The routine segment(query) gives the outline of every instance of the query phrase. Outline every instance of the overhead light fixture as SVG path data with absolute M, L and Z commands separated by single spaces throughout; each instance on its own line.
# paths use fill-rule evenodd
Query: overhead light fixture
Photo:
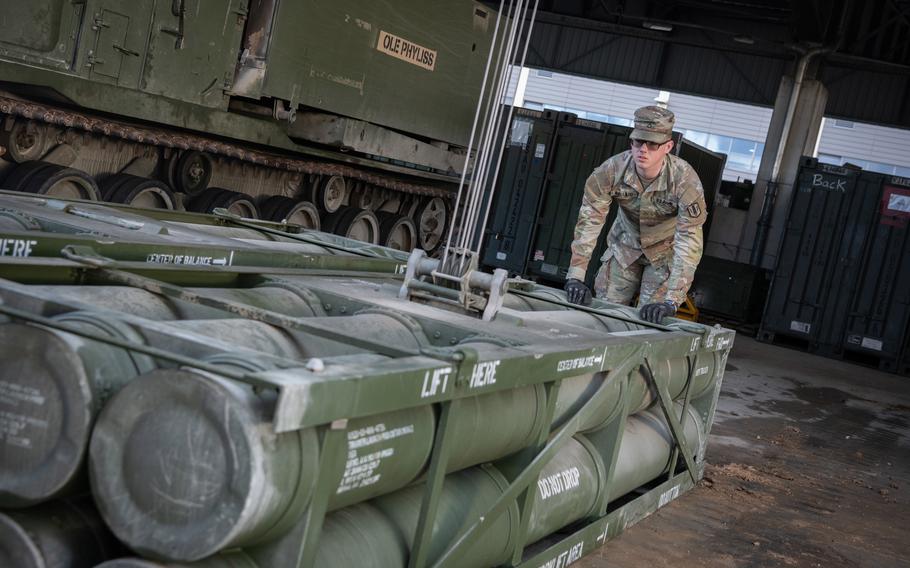
M 744 35 L 737 35 L 733 37 L 733 41 L 743 44 L 748 45 L 752 45 L 756 42 L 753 37 Z
M 670 32 L 673 30 L 673 26 L 671 24 L 650 22 L 645 21 L 642 25 L 645 29 L 654 30 L 652 31 Z

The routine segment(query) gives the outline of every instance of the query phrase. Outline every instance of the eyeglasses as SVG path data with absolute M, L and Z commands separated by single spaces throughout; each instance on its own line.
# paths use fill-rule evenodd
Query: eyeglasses
M 657 150 L 664 144 L 666 144 L 666 141 L 662 143 L 634 139 L 630 139 L 631 146 L 636 149 L 640 148 L 643 144 L 647 146 L 648 150 L 653 151 Z

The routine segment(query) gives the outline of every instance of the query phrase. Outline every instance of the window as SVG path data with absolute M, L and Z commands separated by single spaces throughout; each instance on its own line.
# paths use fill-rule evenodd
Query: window
M 730 149 L 733 139 L 730 137 L 719 135 L 711 134 L 708 138 L 707 146 L 710 150 L 727 154 L 730 154 Z
M 757 163 L 753 169 L 754 157 L 757 143 L 753 141 L 738 139 L 733 138 L 731 144 L 727 161 L 728 166 L 738 169 L 749 171 L 757 170 Z
M 758 142 L 760 143 L 756 143 L 756 148 L 754 158 L 753 167 L 753 171 L 757 172 L 760 167 L 761 162 L 765 145 L 766 144 Z
M 568 112 L 574 114 L 579 118 L 583 119 L 587 119 L 589 114 L 588 112 L 583 110 L 570 108 L 564 108 L 565 112 Z
M 708 138 L 708 134 L 703 132 L 692 130 L 686 130 L 684 133 L 684 137 L 694 143 L 707 148 Z
M 895 166 L 891 165 L 878 163 L 874 162 L 867 162 L 867 169 L 870 171 L 891 175 L 894 173 Z
M 631 119 L 615 117 L 613 116 L 608 116 L 607 122 L 611 124 L 615 124 L 617 125 L 630 127 L 633 126 L 633 122 Z
M 587 112 L 587 118 L 591 120 L 607 123 L 610 122 L 611 118 L 610 116 L 598 113 L 592 112 Z

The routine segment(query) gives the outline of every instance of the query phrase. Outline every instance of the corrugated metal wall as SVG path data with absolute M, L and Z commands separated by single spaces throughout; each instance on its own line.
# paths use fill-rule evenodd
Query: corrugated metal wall
M 528 65 L 547 68 L 562 72 L 597 77 L 610 77 L 614 80 L 642 84 L 653 83 L 658 72 L 664 46 L 662 42 L 607 33 L 595 30 L 575 28 L 540 21 L 535 27 L 528 56 Z
M 689 129 L 762 142 L 765 141 L 772 114 L 773 108 L 742 104 L 690 95 L 673 93 L 670 99 L 670 108 L 677 114 L 677 127 L 681 129 Z
M 736 53 L 723 52 L 688 46 L 667 44 L 666 57 L 663 67 L 663 79 L 661 83 L 663 89 L 762 105 L 773 105 L 781 78 L 789 62 Z
M 910 83 L 910 75 L 905 74 L 850 70 L 828 65 L 821 74 L 821 81 L 829 91 L 825 114 L 854 120 L 894 126 L 910 127 Z
M 793 72 L 797 56 L 781 57 L 747 54 L 693 46 L 646 38 L 620 35 L 607 28 L 600 29 L 575 25 L 568 21 L 539 21 L 535 26 L 527 61 L 528 66 L 647 87 L 760 105 L 773 106 L 782 75 Z M 829 91 L 826 114 L 871 123 L 910 128 L 910 72 L 905 68 L 866 70 L 849 69 L 836 61 L 822 63 L 819 77 Z
M 599 80 L 560 74 L 555 74 L 551 77 L 541 77 L 535 70 L 531 70 L 525 93 L 525 100 L 534 102 L 556 104 L 566 108 L 585 110 L 618 117 L 631 118 L 636 108 L 653 102 L 659 91 L 655 89 L 609 83 Z
M 839 126 L 835 120 L 825 119 L 818 148 L 819 154 L 827 154 L 840 157 L 859 159 L 900 166 L 910 166 L 910 131 L 901 129 L 884 127 L 860 123 L 852 123 L 852 127 L 847 128 Z
M 743 54 L 729 53 L 641 38 L 635 38 L 597 30 L 568 27 L 554 23 L 540 22 L 535 26 L 527 63 L 530 66 L 610 80 L 759 104 L 773 105 L 780 77 L 789 62 Z

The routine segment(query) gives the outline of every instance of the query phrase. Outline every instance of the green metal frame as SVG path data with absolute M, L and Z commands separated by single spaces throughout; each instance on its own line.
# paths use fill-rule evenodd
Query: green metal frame
M 123 314 L 120 319 L 143 330 L 148 345 L 106 337 L 54 320 L 50 317 L 86 306 L 38 292 L 19 282 L 0 280 L 0 314 L 71 333 L 171 362 L 207 371 L 279 393 L 272 426 L 279 433 L 315 426 L 319 428 L 319 473 L 314 496 L 300 521 L 262 554 L 298 559 L 297 568 L 311 567 L 334 483 L 343 467 L 347 419 L 438 403 L 440 411 L 409 568 L 458 566 L 463 553 L 504 512 L 517 503 L 521 518 L 509 566 L 540 566 L 553 559 L 574 557 L 590 550 L 694 486 L 704 472 L 704 447 L 688 448 L 680 421 L 691 406 L 698 410 L 708 430 L 713 419 L 732 331 L 686 323 L 650 327 L 662 333 L 616 336 L 604 333 L 602 340 L 575 345 L 525 344 L 505 339 L 496 344 L 445 347 L 442 341 L 478 335 L 477 329 L 442 319 L 430 312 L 417 316 L 405 313 L 397 316 L 438 338 L 418 350 L 394 347 L 340 333 L 326 325 L 188 291 L 178 283 L 222 281 L 251 286 L 265 282 L 277 283 L 292 276 L 313 276 L 313 271 L 285 265 L 277 272 L 269 267 L 158 266 L 106 256 L 110 249 L 91 247 L 73 236 L 50 236 L 38 248 L 46 258 L 14 259 L 0 258 L 0 274 L 31 282 L 51 265 L 70 271 L 70 281 L 125 285 L 170 298 L 197 303 L 290 330 L 298 330 L 346 342 L 389 357 L 386 361 L 311 369 L 299 361 L 283 360 L 275 369 L 259 372 L 232 371 L 156 347 L 155 333 L 164 334 L 161 324 Z M 452 448 L 452 432 L 459 419 L 462 398 L 536 384 L 544 385 L 546 412 L 535 442 L 523 452 L 524 467 L 486 512 L 457 535 L 439 559 L 428 558 L 431 530 Z M 543 467 L 590 416 L 614 381 L 620 381 L 621 409 L 606 426 L 592 434 L 610 458 L 596 513 L 582 522 L 572 536 L 527 546 L 528 530 L 536 483 Z M 611 485 L 630 404 L 629 375 L 643 367 L 676 442 L 667 480 L 628 502 L 611 508 Z M 712 390 L 692 401 L 693 363 L 688 369 L 681 416 L 677 416 L 667 385 L 650 372 L 650 361 L 690 356 L 711 352 L 718 366 Z M 596 392 L 560 427 L 552 431 L 556 397 L 564 379 L 587 371 L 606 374 Z M 390 310 L 381 303 L 333 290 L 316 279 L 293 283 L 329 307 L 325 311 L 340 314 Z M 416 389 L 398 388 L 390 394 L 389 385 L 419 385 L 427 373 L 450 368 L 451 380 L 428 396 Z M 392 260 L 348 256 L 346 269 L 334 273 L 363 280 L 363 271 Z M 473 389 L 469 383 L 476 364 L 498 361 L 498 381 Z M 517 294 L 565 307 L 565 303 L 547 295 L 544 288 L 526 283 Z M 616 306 L 599 301 L 584 312 L 644 324 L 616 314 Z M 560 367 L 560 362 L 578 357 L 592 363 L 583 369 Z M 394 281 L 395 270 L 370 272 L 376 282 Z M 187 335 L 180 340 L 206 345 L 206 338 Z M 686 472 L 675 473 L 680 452 Z M 44 281 L 63 276 L 44 273 Z

